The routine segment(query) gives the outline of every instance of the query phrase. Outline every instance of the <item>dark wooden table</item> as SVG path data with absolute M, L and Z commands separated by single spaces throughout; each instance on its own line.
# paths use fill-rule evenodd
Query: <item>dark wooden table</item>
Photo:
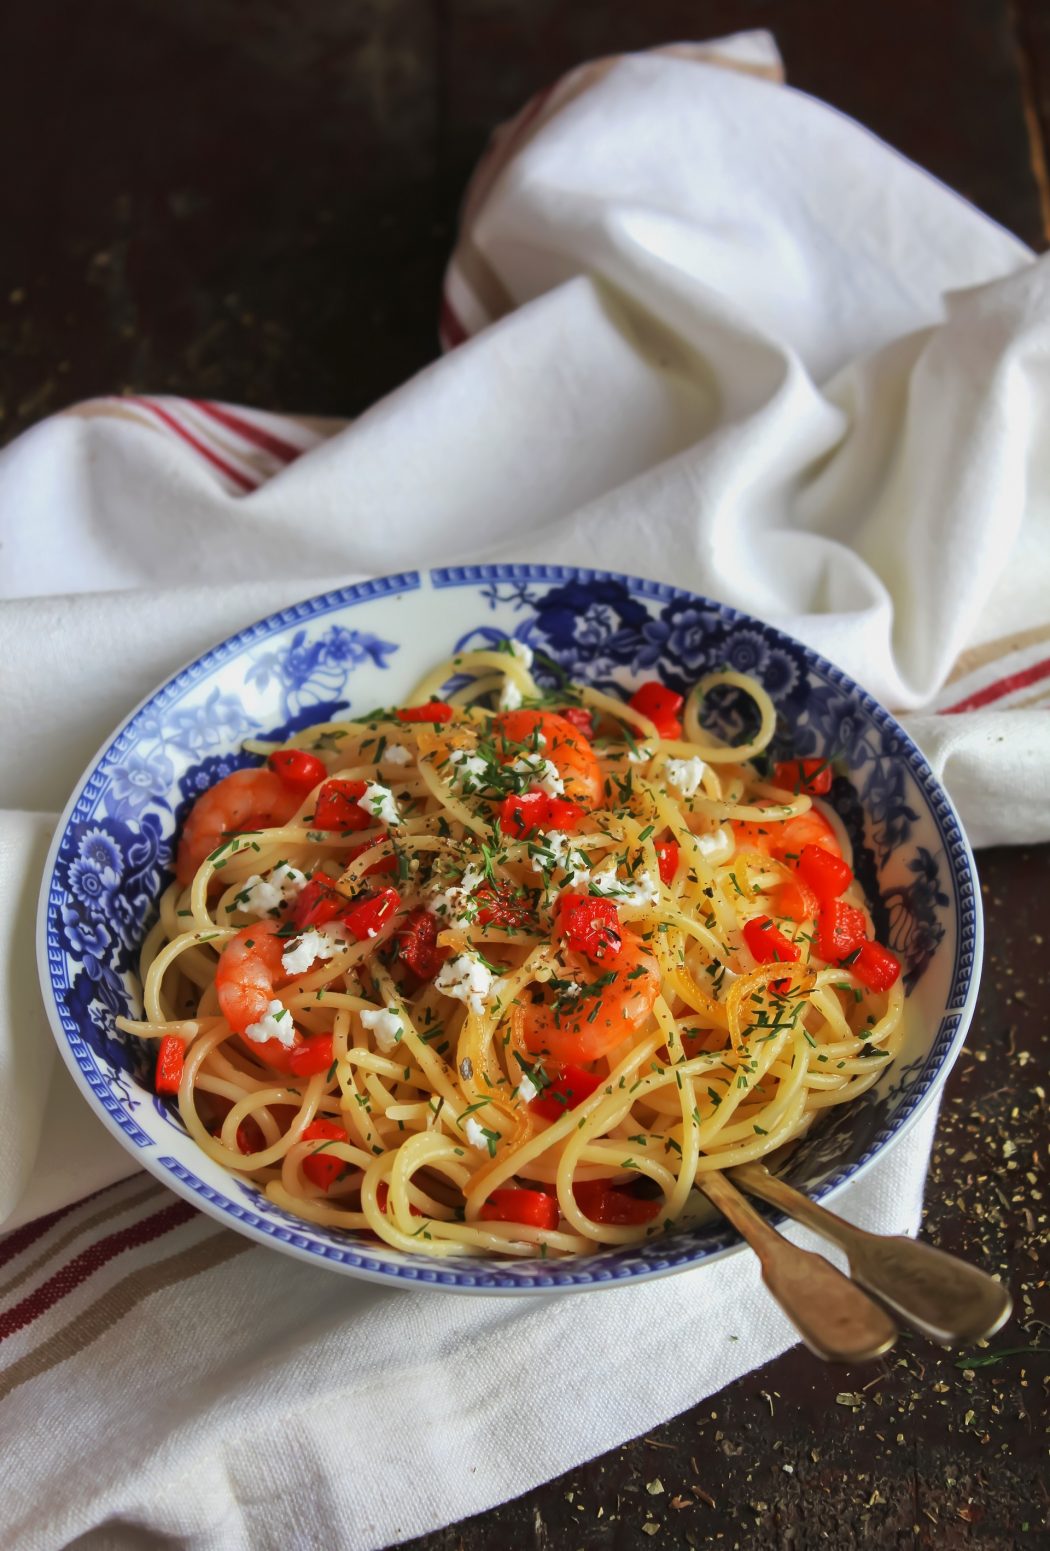
M 490 128 L 545 83 L 585 57 L 762 25 L 776 31 L 792 82 L 854 115 L 1040 250 L 1050 235 L 1050 4 L 1035 0 L 571 0 L 375 0 L 337 5 L 327 0 L 93 0 L 41 0 L 6 9 L 0 28 L 0 144 L 5 149 L 0 254 L 0 429 L 6 438 L 70 401 L 102 392 L 161 390 L 334 415 L 353 414 L 434 357 L 439 279 L 452 238 L 458 198 Z M 1048 848 L 981 854 L 989 949 L 978 1016 L 945 1098 L 928 1192 L 927 1235 L 1009 1277 L 1018 1316 L 985 1351 L 950 1356 L 914 1340 L 876 1369 L 830 1371 L 796 1349 L 656 1431 L 498 1510 L 417 1542 L 415 1551 L 646 1546 L 1032 1548 L 1050 1544 L 1046 1481 L 1047 1293 Z

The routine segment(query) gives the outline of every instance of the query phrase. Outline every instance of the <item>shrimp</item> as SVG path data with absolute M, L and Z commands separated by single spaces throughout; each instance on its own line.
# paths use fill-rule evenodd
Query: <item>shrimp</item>
M 564 988 L 554 1001 L 525 1005 L 522 1030 L 526 1046 L 532 1054 L 548 1054 L 560 1062 L 593 1061 L 617 1046 L 626 1038 L 640 1031 L 649 1019 L 661 986 L 655 956 L 630 929 L 622 929 L 622 946 L 611 966 L 596 983 L 573 979 L 578 991 L 566 995 Z M 594 969 L 583 955 L 567 949 L 566 956 L 570 969 Z
M 281 826 L 289 821 L 302 802 L 302 796 L 266 767 L 234 771 L 198 797 L 184 824 L 178 850 L 176 876 L 178 884 L 183 887 L 189 885 L 202 862 L 229 836 L 238 832 Z
M 562 780 L 565 798 L 590 808 L 604 807 L 604 783 L 598 759 L 586 736 L 571 722 L 557 714 L 528 709 L 519 709 L 499 715 L 494 722 L 494 731 L 509 741 L 528 744 L 539 733 L 541 751 L 555 765 Z
M 264 1019 L 270 1010 L 276 987 L 290 979 L 283 967 L 282 958 L 286 943 L 279 933 L 279 922 L 259 921 L 243 928 L 225 944 L 216 969 L 215 984 L 220 1011 L 234 1034 L 244 1035 L 248 1027 Z M 290 1046 L 275 1037 L 265 1041 L 248 1040 L 248 1048 L 276 1069 L 287 1069 Z M 297 1039 L 298 1035 L 289 1021 L 289 1033 Z

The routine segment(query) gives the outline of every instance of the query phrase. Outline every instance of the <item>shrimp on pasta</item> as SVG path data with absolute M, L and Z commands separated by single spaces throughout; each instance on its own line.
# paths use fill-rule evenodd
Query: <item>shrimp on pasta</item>
M 879 943 L 828 795 L 834 771 L 821 760 L 770 761 L 776 713 L 760 684 L 733 671 L 708 675 L 687 696 L 652 680 L 626 699 L 579 684 L 550 689 L 521 642 L 439 664 L 403 706 L 300 730 L 284 744 L 246 743 L 259 766 L 228 777 L 198 799 L 183 828 L 176 872 L 142 952 L 144 1017 L 119 1026 L 157 1044 L 156 1082 L 203 1151 L 305 1221 L 369 1232 L 395 1247 L 428 1255 L 563 1256 L 636 1241 L 703 1216 L 702 1172 L 766 1156 L 804 1133 L 826 1108 L 854 1101 L 901 1048 L 903 995 L 898 959 Z M 733 745 L 704 726 L 707 697 L 728 689 L 751 700 L 755 735 Z

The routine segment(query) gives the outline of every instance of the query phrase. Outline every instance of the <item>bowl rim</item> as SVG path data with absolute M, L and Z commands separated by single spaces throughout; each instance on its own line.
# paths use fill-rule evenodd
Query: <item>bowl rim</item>
M 100 770 L 141 713 L 188 679 L 200 680 L 260 640 L 351 605 L 422 590 L 424 576 L 434 591 L 486 582 L 621 583 L 634 596 L 694 603 L 734 624 L 755 627 L 771 642 L 803 656 L 806 666 L 857 701 L 881 732 L 894 735 L 942 840 L 952 886 L 957 941 L 956 959 L 941 1020 L 926 1058 L 943 1042 L 943 1049 L 912 1099 L 906 1098 L 887 1135 L 880 1133 L 858 1161 L 841 1166 L 810 1197 L 825 1205 L 865 1175 L 935 1105 L 963 1045 L 978 997 L 984 945 L 983 913 L 975 857 L 953 803 L 913 738 L 878 700 L 819 652 L 765 620 L 686 588 L 601 568 L 510 561 L 401 571 L 337 587 L 274 610 L 197 654 L 143 696 L 103 741 L 84 768 L 56 824 L 43 869 L 36 924 L 37 968 L 49 1026 L 76 1087 L 102 1122 L 133 1159 L 173 1191 L 223 1225 L 304 1262 L 387 1287 L 431 1287 L 463 1294 L 525 1296 L 591 1290 L 653 1280 L 708 1265 L 746 1248 L 732 1229 L 727 1243 L 695 1250 L 671 1261 L 603 1270 L 594 1255 L 581 1261 L 552 1261 L 538 1272 L 532 1260 L 528 1279 L 514 1280 L 515 1264 L 478 1259 L 478 1274 L 448 1268 L 437 1258 L 432 1271 L 392 1259 L 356 1264 L 341 1251 L 298 1233 L 219 1193 L 166 1152 L 159 1140 L 103 1099 L 74 1043 L 87 1048 L 73 1018 L 60 1004 L 51 966 L 65 951 L 51 940 L 50 914 L 59 852 L 72 819 Z M 769 1219 L 777 1228 L 788 1222 L 784 1214 L 765 1209 Z M 394 1256 L 389 1246 L 375 1245 L 375 1254 Z

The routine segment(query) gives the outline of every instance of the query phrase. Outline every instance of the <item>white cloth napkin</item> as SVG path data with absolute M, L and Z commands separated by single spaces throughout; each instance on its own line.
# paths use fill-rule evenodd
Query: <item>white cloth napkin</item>
M 0 646 L 8 736 L 0 749 L 0 875 L 8 901 L 0 1033 L 0 1226 L 11 1229 L 124 1175 L 134 1163 L 102 1132 L 56 1065 L 32 970 L 34 897 L 53 816 L 108 730 L 170 670 L 262 613 L 351 577 L 457 559 L 518 558 L 597 564 L 684 584 L 778 622 L 832 657 L 906 718 L 955 796 L 975 842 L 1047 838 L 1050 668 L 1047 417 L 1050 267 L 968 205 L 837 113 L 780 85 L 772 40 L 754 34 L 713 46 L 601 62 L 561 81 L 499 135 L 472 189 L 443 304 L 446 343 L 479 334 L 345 428 L 172 399 L 102 400 L 42 423 L 0 456 Z M 245 1244 L 157 1192 L 144 1207 L 141 1177 L 7 1243 L 0 1307 L 12 1267 L 34 1318 L 0 1329 L 0 1413 L 6 1412 L 0 1541 L 52 1547 L 106 1524 L 94 1545 L 134 1545 L 146 1529 L 195 1548 L 382 1546 L 500 1501 L 668 1417 L 783 1349 L 793 1338 L 745 1257 L 641 1287 L 535 1303 L 375 1290 Z M 915 1230 L 934 1117 L 929 1116 L 842 1198 L 853 1220 L 887 1231 Z M 78 1282 L 58 1299 L 48 1278 L 75 1251 Z

